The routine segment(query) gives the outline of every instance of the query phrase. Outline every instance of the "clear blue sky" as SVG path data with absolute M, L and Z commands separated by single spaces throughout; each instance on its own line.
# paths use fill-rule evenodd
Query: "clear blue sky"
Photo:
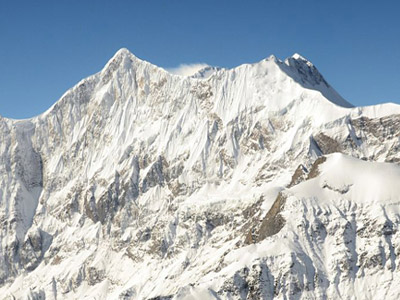
M 345 98 L 356 105 L 367 105 L 384 102 L 400 102 L 400 1 L 295 1 L 276 0 L 272 1 L 232 0 L 194 1 L 190 0 L 94 1 L 20 1 L 0 1 L 0 115 L 13 118 L 24 118 L 36 115 L 48 109 L 68 89 L 81 79 L 99 71 L 120 47 L 126 47 L 137 56 L 165 68 L 174 67 L 182 63 L 192 63 L 203 62 L 224 67 L 232 67 L 249 62 L 255 62 L 273 54 L 282 59 L 297 52 L 311 60 L 336 90 Z

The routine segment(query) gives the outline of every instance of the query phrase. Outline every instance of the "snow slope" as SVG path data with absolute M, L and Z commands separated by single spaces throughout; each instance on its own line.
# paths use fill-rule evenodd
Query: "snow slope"
M 400 107 L 393 104 L 354 108 L 334 91 L 311 63 L 298 54 L 283 61 L 272 56 L 255 64 L 246 64 L 230 70 L 208 68 L 193 76 L 175 75 L 136 57 L 125 49 L 120 49 L 100 72 L 80 82 L 68 91 L 44 114 L 25 120 L 12 120 L 0 117 L 0 294 L 11 299 L 149 299 L 265 299 L 374 298 L 382 294 L 393 299 L 397 292 L 398 245 L 396 238 L 399 221 L 397 193 Z

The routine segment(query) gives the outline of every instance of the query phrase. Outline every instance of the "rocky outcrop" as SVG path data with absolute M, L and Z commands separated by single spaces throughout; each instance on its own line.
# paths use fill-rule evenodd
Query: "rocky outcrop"
M 245 244 L 256 243 L 261 241 L 268 237 L 273 236 L 281 230 L 285 224 L 285 220 L 281 214 L 285 204 L 286 198 L 285 193 L 280 192 L 269 210 L 266 215 L 262 220 L 260 224 L 256 224 L 252 225 L 245 239 Z
M 262 222 L 259 230 L 258 237 L 257 241 L 260 241 L 277 233 L 282 229 L 285 224 L 285 220 L 281 213 L 285 205 L 286 197 L 283 193 L 279 193 L 278 196 Z
M 290 184 L 289 182 L 288 188 L 289 188 L 305 180 L 306 180 L 308 172 L 308 171 L 304 165 L 300 164 L 295 171 L 293 175 Z
M 321 150 L 324 155 L 329 154 L 337 152 L 342 152 L 342 148 L 340 143 L 332 138 L 328 136 L 323 133 L 320 133 L 313 137 L 319 148 Z
M 308 172 L 307 180 L 317 177 L 319 174 L 319 166 L 325 162 L 326 161 L 326 157 L 324 156 L 320 156 L 322 157 L 317 158 L 314 163 L 313 163 L 309 173 Z

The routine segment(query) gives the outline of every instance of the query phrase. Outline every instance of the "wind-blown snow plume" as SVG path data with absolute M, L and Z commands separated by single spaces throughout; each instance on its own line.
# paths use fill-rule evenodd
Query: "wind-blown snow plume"
M 187 76 L 191 76 L 198 72 L 199 71 L 205 68 L 210 67 L 208 64 L 202 63 L 194 63 L 192 64 L 180 64 L 178 67 L 168 68 L 166 70 L 171 73 L 176 75 Z

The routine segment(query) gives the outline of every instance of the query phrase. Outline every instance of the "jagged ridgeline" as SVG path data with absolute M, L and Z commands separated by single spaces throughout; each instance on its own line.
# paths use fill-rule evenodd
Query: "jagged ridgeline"
M 272 56 L 255 64 L 245 64 L 233 69 L 208 68 L 188 77 L 174 75 L 137 57 L 122 48 L 107 64 L 102 71 L 78 83 L 45 113 L 28 120 L 12 120 L 0 117 L 0 299 L 220 299 L 349 299 L 354 296 L 361 299 L 392 298 L 399 294 L 399 226 L 400 176 L 399 161 L 400 107 L 393 104 L 354 108 L 330 86 L 312 63 L 297 54 L 283 61 Z

